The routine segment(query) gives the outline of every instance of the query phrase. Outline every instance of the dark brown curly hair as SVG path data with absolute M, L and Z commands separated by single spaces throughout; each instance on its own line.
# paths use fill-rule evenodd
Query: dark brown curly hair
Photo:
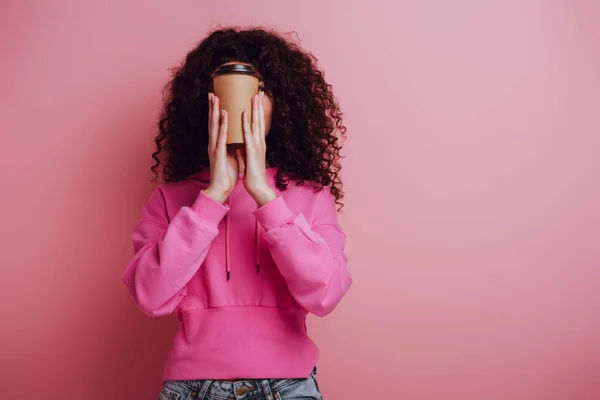
M 151 168 L 158 179 L 157 169 L 162 165 L 163 179 L 167 182 L 179 181 L 209 166 L 208 148 L 208 93 L 211 89 L 211 73 L 221 65 L 235 60 L 251 64 L 261 73 L 266 93 L 273 101 L 272 125 L 267 138 L 267 163 L 278 168 L 277 187 L 284 191 L 291 180 L 301 185 L 308 181 L 318 190 L 328 186 L 340 206 L 343 195 L 342 184 L 339 174 L 341 167 L 340 160 L 341 140 L 345 138 L 346 128 L 343 124 L 341 110 L 329 84 L 325 81 L 323 72 L 319 70 L 316 58 L 276 32 L 258 28 L 243 30 L 236 28 L 222 28 L 212 32 L 189 53 L 182 64 L 174 70 L 172 79 L 165 89 L 165 103 L 159 123 L 159 133 L 155 139 L 157 149 L 152 156 L 156 163 Z

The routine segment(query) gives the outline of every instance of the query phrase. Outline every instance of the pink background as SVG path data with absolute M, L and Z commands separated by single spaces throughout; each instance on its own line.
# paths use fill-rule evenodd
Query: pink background
M 162 367 L 176 325 L 173 318 L 151 319 L 136 310 L 119 278 L 132 253 L 130 233 L 151 190 L 150 159 L 161 90 L 169 70 L 215 23 L 263 24 L 298 33 L 304 46 L 317 55 L 345 110 L 349 136 L 345 153 L 346 208 L 341 220 L 349 235 L 348 249 L 355 285 L 336 313 L 325 319 L 310 318 L 311 332 L 323 351 L 318 373 L 326 399 L 587 400 L 600 398 L 600 89 L 600 4 L 592 0 L 504 0 L 318 1 L 3 1 L 0 22 L 2 53 L 1 85 L 2 185 L 1 205 L 0 398 L 156 399 Z

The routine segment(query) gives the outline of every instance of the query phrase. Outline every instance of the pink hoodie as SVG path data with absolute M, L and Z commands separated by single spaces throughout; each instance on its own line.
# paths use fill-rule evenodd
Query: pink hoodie
M 305 332 L 307 311 L 322 317 L 331 312 L 351 286 L 351 278 L 346 266 L 345 235 L 338 224 L 335 200 L 328 189 L 317 192 L 308 184 L 297 186 L 292 181 L 286 191 L 278 192 L 278 198 L 259 209 L 239 181 L 225 206 L 216 202 L 202 192 L 208 185 L 209 175 L 205 172 L 193 175 L 184 181 L 161 185 L 151 196 L 133 233 L 135 256 L 124 271 L 123 280 L 138 306 L 150 316 L 160 316 L 176 312 L 180 325 L 166 363 L 164 380 L 292 378 L 308 377 L 318 358 L 318 349 Z M 266 172 L 273 187 L 277 170 L 270 168 Z

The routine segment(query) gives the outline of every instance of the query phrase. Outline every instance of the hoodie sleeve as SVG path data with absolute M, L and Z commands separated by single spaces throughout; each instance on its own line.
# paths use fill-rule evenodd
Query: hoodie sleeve
M 344 251 L 346 238 L 338 223 L 335 199 L 326 187 L 319 195 L 312 224 L 309 224 L 304 215 L 292 213 L 281 196 L 255 211 L 255 216 L 266 231 L 265 238 L 275 262 L 286 281 L 289 289 L 297 302 L 308 311 L 319 316 L 324 316 L 330 313 L 340 301 L 349 288 L 352 282 L 347 266 L 347 257 Z
M 218 234 L 218 225 L 228 211 L 228 207 L 220 204 L 201 192 L 192 207 L 182 207 L 169 224 L 167 215 L 165 199 L 162 191 L 159 187 L 151 196 L 143 211 L 142 218 L 133 230 L 133 244 L 135 255 L 124 271 L 122 279 L 139 308 L 151 316 L 161 316 L 173 312 L 186 293 L 186 285 L 195 274 L 202 263 L 213 241 Z

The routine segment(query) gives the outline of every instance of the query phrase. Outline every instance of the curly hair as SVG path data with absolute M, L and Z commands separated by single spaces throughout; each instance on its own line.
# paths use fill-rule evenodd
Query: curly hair
M 291 179 L 298 185 L 311 182 L 318 191 L 327 186 L 341 208 L 343 195 L 342 183 L 339 174 L 341 167 L 341 141 L 345 138 L 346 128 L 343 123 L 341 110 L 329 84 L 325 81 L 323 72 L 317 67 L 317 60 L 312 54 L 301 49 L 298 44 L 287 40 L 279 33 L 258 28 L 244 30 L 233 27 L 214 30 L 192 50 L 188 53 L 183 63 L 173 70 L 172 78 L 165 88 L 164 107 L 158 124 L 159 132 L 155 138 L 156 150 L 152 156 L 155 162 L 151 169 L 157 179 L 159 175 L 157 169 L 162 165 L 163 180 L 167 182 L 179 181 L 209 166 L 208 149 L 208 92 L 212 89 L 211 74 L 218 67 L 226 62 L 239 61 L 250 64 L 261 73 L 266 93 L 273 101 L 272 125 L 267 138 L 267 162 L 278 169 L 276 184 L 279 190 L 286 190 Z

